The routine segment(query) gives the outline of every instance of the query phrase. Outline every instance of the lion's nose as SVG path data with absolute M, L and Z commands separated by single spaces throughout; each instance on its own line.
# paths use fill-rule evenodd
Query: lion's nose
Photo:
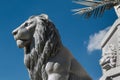
M 13 30 L 12 34 L 15 35 L 17 34 L 18 30 Z

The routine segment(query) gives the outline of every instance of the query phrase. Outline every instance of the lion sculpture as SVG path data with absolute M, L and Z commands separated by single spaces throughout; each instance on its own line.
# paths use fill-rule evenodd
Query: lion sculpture
M 13 30 L 14 40 L 15 38 L 18 47 L 20 48 L 24 48 L 24 63 L 27 68 L 29 75 L 30 79 L 33 80 L 91 80 L 91 79 L 84 69 L 82 67 L 75 59 L 71 54 L 63 45 L 60 39 L 59 33 L 58 33 L 57 29 L 56 29 L 54 24 L 49 20 L 47 15 L 46 14 L 42 14 L 37 16 L 32 16 L 26 21 L 22 24 L 17 29 Z

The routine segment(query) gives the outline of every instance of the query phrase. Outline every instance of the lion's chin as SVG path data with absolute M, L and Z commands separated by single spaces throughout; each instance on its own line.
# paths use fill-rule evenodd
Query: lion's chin
M 24 41 L 20 40 L 15 41 L 17 42 L 17 46 L 20 48 L 23 48 L 24 46 Z

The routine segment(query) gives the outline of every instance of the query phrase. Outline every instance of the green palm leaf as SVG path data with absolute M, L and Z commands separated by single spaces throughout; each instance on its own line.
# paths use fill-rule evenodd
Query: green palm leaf
M 102 15 L 105 11 L 110 9 L 119 4 L 120 2 L 120 0 L 108 0 L 94 1 L 87 1 L 89 0 L 85 1 L 81 1 L 78 0 L 74 1 L 74 2 L 78 4 L 87 6 L 88 7 L 77 9 L 72 10 L 76 13 L 74 14 L 78 14 L 83 15 L 87 18 L 88 18 L 92 16 L 97 17 Z

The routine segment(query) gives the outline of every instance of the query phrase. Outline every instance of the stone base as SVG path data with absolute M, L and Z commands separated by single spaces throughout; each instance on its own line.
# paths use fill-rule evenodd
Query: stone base
M 116 67 L 114 68 L 113 68 L 109 70 L 104 74 L 103 75 L 100 79 L 101 80 L 120 80 L 120 67 Z

